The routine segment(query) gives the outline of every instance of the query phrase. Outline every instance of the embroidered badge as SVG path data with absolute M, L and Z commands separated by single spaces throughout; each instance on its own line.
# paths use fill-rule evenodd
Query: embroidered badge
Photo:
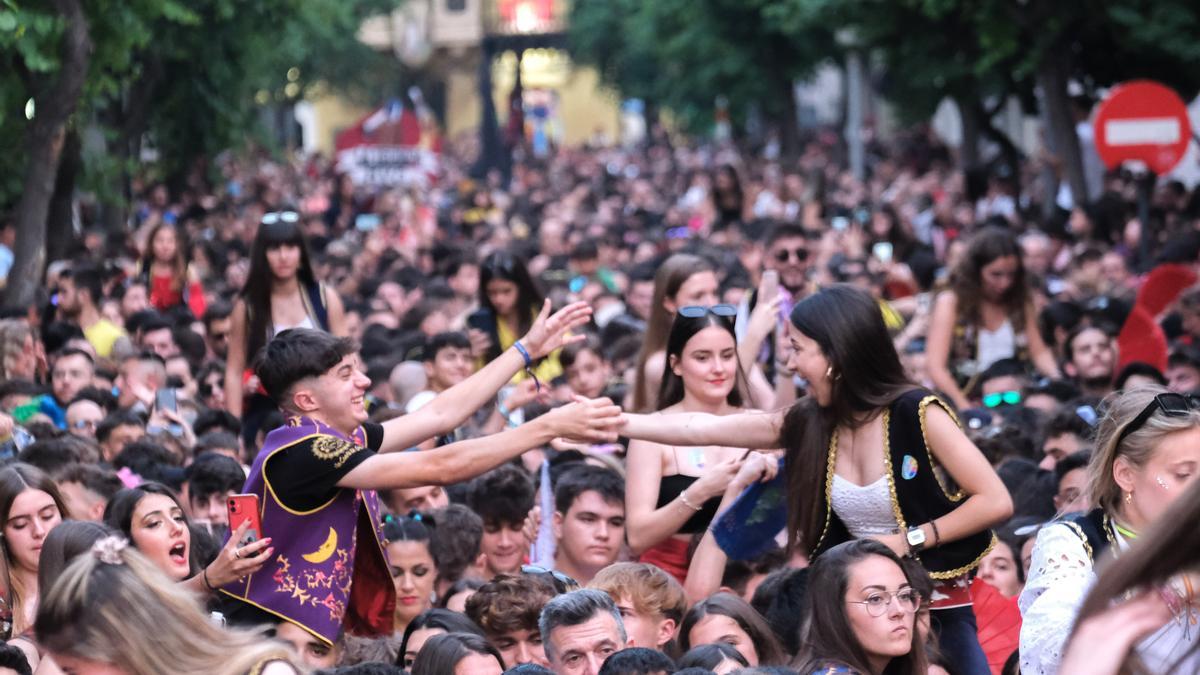
M 903 479 L 910 480 L 916 476 L 918 472 L 918 464 L 916 459 L 910 455 L 904 455 L 901 466 L 901 474 Z
M 340 468 L 357 450 L 356 446 L 345 440 L 333 436 L 321 435 L 312 442 L 312 453 L 320 460 L 333 462 L 336 469 Z

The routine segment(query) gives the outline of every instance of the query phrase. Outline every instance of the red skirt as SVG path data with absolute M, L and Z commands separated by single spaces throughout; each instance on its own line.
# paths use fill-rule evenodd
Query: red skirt
M 672 575 L 682 584 L 685 582 L 689 563 L 688 557 L 689 541 L 671 537 L 645 551 L 639 558 L 639 562 L 652 564 Z

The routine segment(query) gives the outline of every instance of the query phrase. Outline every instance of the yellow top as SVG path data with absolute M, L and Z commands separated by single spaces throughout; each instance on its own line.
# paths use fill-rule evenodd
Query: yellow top
M 120 338 L 127 334 L 124 330 L 106 319 L 101 319 L 91 326 L 83 329 L 83 333 L 96 352 L 98 357 L 107 359 L 111 356 L 114 343 Z
M 535 364 L 533 371 L 544 386 L 549 386 L 551 381 L 563 373 L 563 369 L 559 360 L 559 350 L 556 350 Z M 501 352 L 510 348 L 519 337 L 514 335 L 504 320 L 498 318 L 496 323 L 497 327 L 497 333 Z M 512 378 L 511 383 L 515 384 L 522 381 L 528 377 L 525 371 L 521 370 Z

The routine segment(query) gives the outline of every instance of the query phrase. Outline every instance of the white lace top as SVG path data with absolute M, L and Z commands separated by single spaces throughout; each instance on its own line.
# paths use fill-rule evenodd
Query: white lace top
M 1026 582 L 1018 601 L 1022 616 L 1020 636 L 1020 670 L 1023 675 L 1052 675 L 1057 673 L 1078 611 L 1096 579 L 1092 561 L 1079 534 L 1066 524 L 1055 524 L 1042 528 L 1038 533 Z M 1174 620 L 1138 644 L 1138 653 L 1151 673 L 1166 673 L 1197 639 L 1197 626 L 1188 627 L 1184 621 Z M 1200 654 L 1193 654 L 1176 672 L 1200 672 Z M 1123 550 L 1127 545 L 1118 537 L 1117 546 Z
M 896 532 L 897 524 L 892 507 L 888 480 L 886 474 L 867 486 L 860 486 L 834 473 L 831 494 L 832 508 L 854 538 L 862 538 Z

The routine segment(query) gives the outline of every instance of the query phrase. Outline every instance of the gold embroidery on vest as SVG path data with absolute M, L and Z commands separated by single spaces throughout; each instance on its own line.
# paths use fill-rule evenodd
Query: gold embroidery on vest
M 312 442 L 312 453 L 320 460 L 333 462 L 336 469 L 340 468 L 357 450 L 356 446 L 338 437 L 322 435 Z

